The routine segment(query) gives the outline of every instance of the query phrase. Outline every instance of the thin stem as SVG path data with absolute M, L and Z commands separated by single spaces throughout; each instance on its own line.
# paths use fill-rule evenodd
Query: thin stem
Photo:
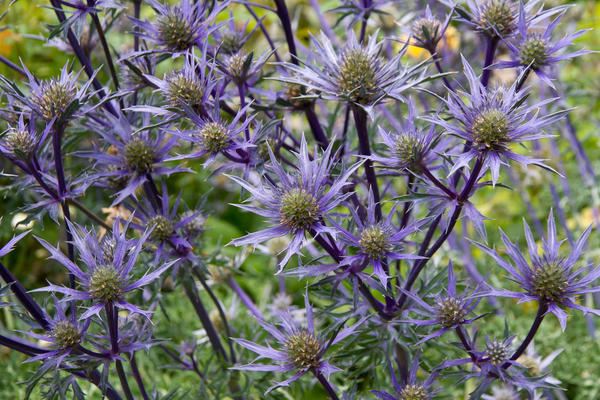
M 239 285 L 233 277 L 227 281 L 228 285 L 239 298 L 246 308 L 257 318 L 261 320 L 265 320 L 265 318 L 258 308 L 243 289 Z
M 314 110 L 314 105 L 310 104 L 304 108 L 305 113 L 307 120 L 309 124 L 314 137 L 317 141 L 322 149 L 327 148 L 329 141 L 318 119 L 317 115 Z
M 70 28 L 67 28 L 67 39 L 72 48 L 74 53 L 90 79 L 94 76 L 94 71 L 90 60 L 82 49 L 78 40 Z M 66 17 L 62 8 L 62 5 L 59 0 L 50 0 L 57 17 L 61 24 L 66 22 Z M 93 78 L 92 83 L 99 97 L 102 98 L 106 97 L 103 87 L 96 77 Z M 109 101 L 103 103 L 103 106 L 107 111 L 116 116 L 117 112 Z
M 462 191 L 457 199 L 459 204 L 456 207 L 443 233 L 427 252 L 423 255 L 421 251 L 425 248 L 422 244 L 419 254 L 426 258 L 417 260 L 414 265 L 404 286 L 404 289 L 398 301 L 398 307 L 402 308 L 407 298 L 406 292 L 409 291 L 427 262 L 444 243 L 451 233 L 462 211 L 465 202 L 470 195 L 472 189 L 479 177 L 484 161 L 485 155 L 483 154 L 478 157 L 472 172 Z M 439 216 L 430 227 L 423 245 L 426 241 L 431 240 L 433 232 L 441 220 Z
M 359 154 L 367 157 L 371 156 L 370 144 L 369 141 L 367 123 L 367 115 L 365 111 L 357 106 L 353 106 L 352 109 L 358 135 L 359 143 Z M 364 167 L 367 180 L 372 190 L 375 203 L 375 215 L 377 220 L 381 220 L 382 214 L 380 200 L 380 195 L 376 176 L 371 159 L 367 159 L 364 163 Z
M 335 391 L 329 382 L 323 374 L 319 371 L 315 369 L 312 370 L 312 371 L 314 375 L 318 380 L 321 384 L 332 400 L 339 400 L 339 398 L 335 392 Z
M 100 225 L 104 228 L 109 231 L 112 230 L 112 227 L 90 210 L 87 207 L 77 200 L 72 198 L 65 200 L 77 208 L 85 214 L 91 219 Z
M 362 43 L 364 40 L 366 32 L 367 23 L 370 15 L 370 11 L 366 11 L 364 14 L 363 19 L 361 25 L 361 29 L 359 38 L 359 42 Z M 368 9 L 371 5 L 371 0 L 363 0 L 363 5 L 365 9 Z
M 111 351 L 114 355 L 119 353 L 118 332 L 118 315 L 115 308 L 113 304 L 106 303 L 105 307 L 105 311 L 107 316 L 107 322 L 109 331 L 109 335 L 111 344 Z
M 282 25 L 290 54 L 290 62 L 296 65 L 299 65 L 294 37 L 287 7 L 284 0 L 274 0 L 276 5 L 277 13 Z M 319 122 L 312 105 L 308 105 L 304 110 L 313 134 L 315 138 L 319 143 L 322 148 L 326 148 L 328 145 L 328 140 Z
M 459 195 L 450 189 L 436 178 L 432 173 L 425 165 L 421 165 L 421 169 L 423 173 L 427 176 L 432 183 L 443 191 L 451 197 L 455 199 Z
M 235 363 L 236 361 L 235 353 L 233 347 L 233 343 L 231 339 L 232 336 L 226 314 L 223 310 L 221 304 L 210 287 L 207 284 L 201 272 L 198 267 L 194 265 L 191 269 L 198 279 L 204 289 L 209 295 L 214 304 L 217 309 L 224 326 L 226 336 L 230 351 L 230 358 L 232 363 Z
M 238 87 L 238 91 L 240 102 L 240 109 L 244 109 L 245 105 L 245 97 L 244 84 L 245 83 L 241 82 L 236 86 Z M 245 132 L 245 137 L 246 141 L 250 141 L 249 127 L 246 127 Z M 245 111 L 240 120 L 240 122 L 244 122 L 246 119 L 246 115 Z
M 19 73 L 23 76 L 25 77 L 27 76 L 24 70 L 20 67 L 12 62 L 8 59 L 1 55 L 0 56 L 0 62 L 4 63 L 5 65 Z
M 548 304 L 544 301 L 540 301 L 538 308 L 537 314 L 527 335 L 524 340 L 515 352 L 511 357 L 510 360 L 513 361 L 517 360 L 525 351 L 537 332 L 541 324 L 548 309 Z M 503 364 L 502 368 L 506 369 L 510 367 L 511 363 L 508 362 Z
M 58 195 L 64 217 L 65 223 L 66 241 L 68 256 L 71 261 L 75 261 L 74 253 L 73 238 L 71 230 L 69 225 L 66 221 L 71 221 L 71 218 L 69 208 L 64 198 L 66 191 L 67 193 L 61 145 L 65 127 L 64 125 L 60 124 L 54 126 L 52 137 L 53 151 L 58 187 Z M 75 286 L 75 275 L 69 272 L 69 286 L 73 289 Z M 70 302 L 70 308 L 74 319 L 75 317 L 75 309 L 76 305 L 74 301 Z
M 288 47 L 290 54 L 290 61 L 294 64 L 298 65 L 297 53 L 296 48 L 295 42 L 288 10 L 284 0 L 274 0 L 276 7 L 278 16 L 282 24 Z
M 205 330 L 214 351 L 218 354 L 223 357 L 224 360 L 228 361 L 228 356 L 223 347 L 220 339 L 210 319 L 209 315 L 204 306 L 195 285 L 194 279 L 191 277 L 183 277 L 184 290 L 195 310 Z
M 135 0 L 133 1 L 134 5 L 134 17 L 135 19 L 139 19 L 141 10 L 141 5 L 142 1 L 140 0 Z M 135 34 L 139 31 L 139 27 L 135 26 L 137 27 L 134 27 L 134 49 L 135 52 L 139 51 L 139 47 L 140 42 L 138 34 Z
M 122 388 L 126 398 L 129 400 L 135 400 L 131 392 L 131 390 L 127 381 L 125 372 L 121 361 L 120 360 L 116 360 L 115 365 L 119 379 L 121 383 Z
M 9 269 L 0 262 L 0 275 L 5 282 L 5 283 L 10 285 L 10 289 L 24 307 L 29 313 L 45 330 L 49 330 L 50 326 L 46 314 L 24 287 L 10 271 Z
M 104 53 L 109 69 L 113 82 L 115 90 L 119 91 L 119 81 L 118 77 L 112 57 L 104 32 L 102 25 L 98 17 L 97 13 L 93 12 L 91 15 L 92 20 L 96 28 Z
M 244 4 L 246 8 L 255 20 L 262 32 L 270 46 L 277 61 L 277 62 L 281 62 L 282 60 L 279 55 L 274 44 L 274 43 L 262 21 L 258 16 L 254 10 L 246 3 L 244 3 Z
M 140 372 L 138 368 L 137 363 L 135 357 L 135 353 L 132 353 L 130 357 L 130 366 L 131 364 L 132 373 L 137 384 L 141 394 L 144 400 L 149 400 L 149 397 L 146 391 Z
M 487 87 L 491 76 L 491 69 L 487 68 L 494 62 L 495 53 L 498 45 L 498 38 L 488 37 L 487 39 L 487 43 L 485 59 L 482 73 L 481 78 L 481 82 L 484 87 Z
M 405 202 L 403 207 L 403 211 L 402 218 L 400 224 L 400 229 L 401 229 L 405 228 L 409 221 L 412 208 L 411 207 L 411 203 L 409 202 Z M 413 186 L 414 180 L 414 175 L 410 174 L 407 179 L 407 193 L 408 191 L 409 193 Z
M 440 59 L 437 55 L 433 54 L 432 55 L 434 58 L 434 63 L 437 69 L 440 74 L 444 74 L 445 73 L 442 66 L 441 67 Z M 445 75 L 441 77 L 445 85 L 450 91 L 454 91 L 452 86 Z
M 462 343 L 465 350 L 469 355 L 473 363 L 477 364 L 480 362 L 479 361 L 471 345 L 470 341 L 467 337 L 466 334 L 463 329 L 462 326 L 457 326 L 455 329 L 457 335 Z

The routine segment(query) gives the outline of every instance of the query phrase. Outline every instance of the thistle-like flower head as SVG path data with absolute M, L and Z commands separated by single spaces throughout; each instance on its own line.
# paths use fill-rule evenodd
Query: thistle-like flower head
M 418 117 L 416 107 L 411 98 L 407 101 L 408 107 L 408 116 L 402 125 L 395 131 L 388 131 L 380 126 L 378 132 L 387 149 L 386 153 L 382 155 L 374 155 L 370 157 L 373 161 L 392 170 L 410 170 L 417 173 L 424 166 L 429 166 L 436 158 L 434 151 L 439 142 L 434 130 L 435 125 L 431 125 L 430 129 L 426 132 L 416 126 L 415 121 Z
M 234 367 L 233 369 L 241 370 L 285 372 L 297 371 L 293 377 L 277 384 L 267 390 L 267 393 L 280 386 L 287 386 L 309 371 L 319 372 L 327 376 L 334 372 L 340 371 L 340 369 L 330 364 L 324 357 L 325 353 L 329 348 L 352 334 L 364 322 L 364 318 L 352 325 L 339 330 L 332 338 L 321 337 L 317 332 L 314 326 L 312 311 L 307 292 L 305 296 L 306 316 L 306 325 L 300 325 L 287 310 L 275 314 L 281 322 L 276 326 L 258 319 L 258 323 L 278 342 L 278 348 L 256 344 L 244 339 L 232 339 L 238 344 L 258 354 L 258 359 L 270 359 L 277 363 L 272 365 L 258 364 L 251 364 Z
M 412 361 L 407 382 L 399 383 L 395 373 L 390 362 L 389 367 L 390 374 L 395 391 L 395 395 L 386 392 L 375 390 L 370 391 L 378 398 L 385 400 L 428 400 L 433 399 L 437 390 L 432 390 L 431 386 L 438 375 L 438 373 L 434 372 L 428 376 L 426 380 L 422 381 L 418 380 L 417 375 L 419 367 L 420 351 L 417 352 Z
M 156 250 L 155 259 L 159 260 L 163 258 L 165 247 L 174 249 L 174 257 L 182 258 L 187 257 L 192 257 L 191 250 L 192 246 L 188 241 L 182 230 L 185 226 L 194 220 L 199 214 L 199 212 L 189 214 L 184 218 L 177 218 L 181 199 L 181 193 L 176 197 L 171 207 L 171 198 L 169 195 L 165 181 L 163 179 L 161 193 L 159 197 L 160 202 L 158 207 L 153 206 L 152 202 L 145 198 L 140 202 L 136 198 L 132 198 L 124 205 L 135 215 L 136 220 L 130 225 L 141 232 L 150 231 L 149 240 L 155 242 L 158 246 Z
M 500 61 L 492 66 L 492 68 L 513 68 L 520 67 L 524 69 L 529 68 L 534 71 L 537 77 L 549 86 L 555 88 L 552 79 L 551 68 L 560 61 L 567 60 L 591 52 L 586 50 L 580 50 L 565 54 L 565 50 L 574 40 L 588 30 L 581 30 L 555 41 L 552 38 L 553 31 L 567 12 L 563 7 L 557 7 L 547 10 L 539 17 L 533 21 L 528 18 L 528 12 L 521 0 L 518 18 L 517 34 L 504 40 L 511 52 L 513 60 L 507 61 Z M 558 14 L 554 19 L 542 25 L 539 19 L 543 21 L 550 18 L 554 14 Z
M 380 55 L 383 41 L 377 42 L 377 33 L 374 33 L 364 45 L 358 41 L 351 29 L 344 47 L 336 51 L 328 37 L 322 32 L 320 38 L 312 37 L 312 42 L 314 49 L 312 56 L 314 62 L 300 66 L 289 63 L 282 64 L 290 71 L 289 76 L 282 76 L 277 79 L 285 82 L 297 84 L 306 87 L 308 91 L 321 92 L 320 96 L 325 99 L 338 100 L 345 100 L 367 108 L 385 97 L 389 97 L 404 100 L 402 92 L 418 83 L 417 73 L 422 69 L 422 64 L 414 67 L 402 67 L 400 61 L 405 49 L 388 61 Z
M 443 22 L 431 12 L 429 5 L 427 5 L 424 14 L 413 22 L 410 28 L 411 44 L 428 50 L 431 54 L 435 53 L 439 42 L 443 38 L 453 13 L 449 13 Z
M 424 337 L 416 344 L 420 344 L 428 340 L 441 336 L 446 332 L 460 326 L 469 324 L 483 316 L 481 315 L 471 318 L 467 317 L 475 308 L 480 301 L 476 296 L 478 293 L 478 287 L 474 289 L 473 293 L 469 294 L 466 288 L 460 296 L 456 290 L 456 277 L 453 270 L 452 263 L 448 263 L 448 285 L 446 290 L 435 296 L 434 305 L 430 305 L 415 294 L 410 292 L 405 292 L 415 303 L 415 305 L 419 307 L 414 310 L 424 319 L 405 319 L 401 321 L 418 326 L 434 326 L 438 329 Z
M 239 158 L 241 154 L 247 161 L 248 157 L 246 150 L 254 145 L 245 140 L 244 133 L 248 131 L 255 116 L 247 116 L 251 103 L 239 110 L 232 119 L 228 121 L 222 117 L 220 107 L 216 103 L 211 112 L 202 116 L 195 113 L 192 109 L 185 107 L 186 114 L 189 119 L 194 125 L 192 129 L 181 131 L 172 131 L 173 135 L 193 144 L 194 146 L 191 153 L 179 155 L 171 158 L 169 160 L 196 158 L 208 156 L 205 165 L 211 164 L 218 154 L 223 154 L 229 158 L 234 157 Z
M 218 4 L 209 12 L 205 3 L 183 0 L 176 6 L 167 5 L 154 0 L 146 0 L 156 12 L 156 19 L 152 22 L 129 18 L 138 29 L 134 33 L 159 47 L 158 51 L 171 53 L 175 56 L 183 53 L 204 42 L 218 27 L 213 25 L 215 17 L 226 7 L 227 3 Z
M 254 184 L 233 176 L 229 177 L 237 182 L 252 195 L 252 200 L 256 201 L 261 207 L 243 204 L 237 206 L 267 218 L 274 226 L 231 241 L 235 245 L 256 244 L 290 234 L 292 239 L 285 255 L 281 261 L 279 268 L 283 268 L 291 256 L 299 253 L 304 238 L 307 233 L 314 236 L 326 233 L 335 234 L 336 230 L 325 225 L 324 219 L 328 213 L 347 198 L 350 194 L 340 192 L 350 175 L 358 168 L 359 164 L 353 166 L 337 177 L 332 176 L 333 158 L 331 154 L 331 144 L 320 157 L 316 148 L 311 160 L 305 138 L 302 137 L 300 151 L 297 155 L 299 168 L 291 173 L 284 170 L 269 147 L 271 164 L 268 168 L 275 173 L 278 182 L 272 179 Z
M 564 117 L 567 111 L 560 111 L 539 117 L 539 108 L 555 99 L 548 99 L 536 104 L 529 105 L 524 101 L 528 93 L 527 89 L 518 90 L 517 86 L 519 79 L 510 87 L 501 86 L 494 89 L 489 89 L 483 86 L 466 60 L 463 58 L 464 71 L 470 86 L 470 92 L 459 91 L 450 93 L 445 103 L 453 120 L 448 121 L 439 116 L 422 118 L 442 126 L 450 134 L 457 136 L 473 143 L 469 150 L 459 156 L 451 170 L 450 174 L 466 165 L 481 154 L 486 154 L 483 170 L 490 169 L 493 183 L 498 182 L 500 165 L 512 160 L 525 165 L 540 164 L 543 160 L 533 159 L 517 154 L 510 149 L 512 144 L 549 137 L 541 130 Z
M 177 137 L 173 136 L 167 139 L 165 132 L 161 130 L 153 134 L 147 130 L 140 132 L 134 133 L 134 128 L 126 117 L 122 114 L 116 117 L 106 113 L 106 120 L 101 123 L 90 122 L 90 126 L 109 146 L 104 150 L 81 152 L 77 154 L 81 157 L 96 159 L 97 176 L 102 181 L 106 181 L 108 185 L 115 185 L 118 190 L 113 205 L 119 203 L 132 194 L 147 180 L 149 175 L 155 176 L 168 175 L 172 173 L 186 171 L 187 169 L 179 167 L 167 167 L 162 164 L 166 159 L 170 149 L 177 143 Z M 147 123 L 149 115 L 144 116 Z
M 65 357 L 68 357 L 83 341 L 90 323 L 89 319 L 85 321 L 79 321 L 71 317 L 67 317 L 60 302 L 53 296 L 55 311 L 54 315 L 50 321 L 49 330 L 41 334 L 30 332 L 23 332 L 36 339 L 45 341 L 51 344 L 51 349 L 27 360 L 29 362 L 50 359 L 53 364 L 57 366 L 61 364 Z
M 591 226 L 585 230 L 567 255 L 561 254 L 560 249 L 562 242 L 557 239 L 554 218 L 551 211 L 548 220 L 547 237 L 542 240 L 542 256 L 538 251 L 538 247 L 526 222 L 524 227 L 530 262 L 528 262 L 516 243 L 511 242 L 507 236 L 501 231 L 501 237 L 512 263 L 505 261 L 497 252 L 477 243 L 473 242 L 491 256 L 509 274 L 509 278 L 517 283 L 524 292 L 518 292 L 491 288 L 487 294 L 515 298 L 523 302 L 535 300 L 545 304 L 550 312 L 556 315 L 564 331 L 566 325 L 567 315 L 563 308 L 571 308 L 600 315 L 600 311 L 586 307 L 577 303 L 577 298 L 584 293 L 596 292 L 600 291 L 600 286 L 592 286 L 600 276 L 600 266 L 594 268 L 590 265 L 575 270 L 576 264 L 581 255 L 588 236 L 591 230 Z M 587 271 L 586 275 L 582 274 Z
M 344 257 L 341 265 L 357 265 L 363 268 L 372 263 L 374 273 L 385 287 L 388 277 L 384 267 L 388 260 L 417 259 L 421 257 L 411 254 L 399 252 L 406 237 L 419 229 L 427 220 L 421 220 L 401 229 L 397 228 L 393 223 L 397 207 L 393 206 L 385 220 L 377 221 L 375 214 L 375 202 L 373 192 L 369 191 L 367 218 L 363 221 L 356 210 L 351 209 L 353 220 L 356 224 L 358 233 L 355 235 L 331 219 L 331 222 L 340 233 L 343 242 L 357 249 L 356 254 Z
M 38 134 L 35 129 L 35 124 L 25 124 L 24 117 L 21 113 L 18 123 L 14 126 L 10 127 L 0 138 L 0 152 L 10 158 L 16 160 L 20 161 L 26 164 L 32 159 L 39 148 L 40 144 L 44 142 L 51 130 L 53 125 L 52 123 L 48 123 L 42 134 Z
M 220 81 L 215 77 L 212 63 L 207 62 L 206 55 L 208 50 L 206 42 L 202 51 L 202 55 L 199 59 L 191 52 L 186 52 L 183 65 L 181 69 L 165 74 L 161 80 L 153 75 L 149 74 L 143 75 L 147 80 L 153 84 L 166 99 L 166 105 L 169 109 L 176 110 L 180 112 L 186 107 L 201 115 L 207 113 L 213 106 L 213 102 L 211 98 L 211 94 Z M 138 106 L 135 110 L 144 112 L 160 114 L 165 114 L 165 110 L 154 106 Z
M 79 288 L 68 288 L 63 286 L 51 285 L 36 290 L 64 294 L 62 301 L 79 300 L 91 300 L 91 306 L 81 315 L 80 320 L 87 320 L 93 315 L 99 315 L 100 310 L 107 305 L 112 305 L 130 312 L 149 316 L 150 312 L 143 310 L 125 300 L 126 294 L 148 284 L 156 279 L 177 261 L 171 261 L 147 273 L 137 280 L 132 280 L 132 274 L 139 255 L 151 232 L 150 230 L 145 231 L 138 241 L 126 238 L 129 222 L 121 229 L 121 221 L 116 221 L 111 233 L 114 244 L 114 249 L 108 252 L 103 247 L 112 241 L 98 240 L 98 236 L 94 230 L 89 231 L 79 225 L 68 222 L 73 236 L 73 244 L 80 257 L 79 263 L 86 267 L 83 269 L 61 252 L 59 248 L 40 238 L 37 239 L 50 254 L 50 258 L 59 262 L 78 279 Z M 73 329 L 65 325 L 60 327 L 60 334 L 63 342 L 67 343 L 67 333 L 73 334 Z M 106 257 L 112 253 L 112 257 Z
M 76 73 L 70 72 L 70 66 L 67 62 L 63 67 L 59 76 L 46 80 L 38 80 L 23 64 L 23 70 L 28 79 L 28 85 L 30 89 L 30 94 L 26 95 L 4 76 L 0 76 L 0 80 L 4 83 L 3 87 L 9 96 L 21 104 L 20 107 L 25 111 L 31 111 L 48 122 L 53 121 L 61 124 L 65 122 L 78 112 L 93 94 L 93 92 L 88 92 L 89 87 L 95 78 L 97 71 L 95 71 L 87 82 L 83 84 L 77 83 L 81 70 Z

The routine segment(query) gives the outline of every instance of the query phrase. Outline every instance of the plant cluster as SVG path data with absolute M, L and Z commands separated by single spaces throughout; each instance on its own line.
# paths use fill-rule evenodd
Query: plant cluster
M 318 385 L 315 396 L 344 399 L 426 400 L 451 396 L 450 386 L 473 381 L 470 399 L 560 399 L 560 382 L 550 375 L 550 364 L 560 350 L 543 359 L 531 347 L 540 326 L 552 313 L 565 331 L 569 310 L 600 315 L 589 295 L 599 291 L 600 269 L 585 252 L 592 225 L 575 237 L 559 199 L 548 209 L 546 230 L 528 203 L 534 230 L 524 221 L 525 249 L 501 230 L 501 244 L 487 238 L 495 211 L 483 215 L 476 203 L 521 182 L 520 171 L 541 168 L 545 174 L 565 176 L 560 163 L 546 161 L 540 154 L 565 138 L 577 144 L 559 76 L 561 62 L 590 52 L 567 50 L 583 30 L 562 37 L 558 34 L 567 6 L 546 7 L 536 0 L 405 1 L 344 0 L 326 15 L 315 0 L 311 9 L 321 29 L 302 42 L 285 0 L 262 5 L 246 1 L 159 1 L 50 0 L 59 24 L 49 31 L 48 40 L 61 41 L 74 58 L 52 79 L 41 79 L 24 65 L 0 59 L 24 78 L 20 83 L 0 75 L 2 96 L 0 152 L 9 165 L 10 190 L 29 194 L 22 210 L 39 221 L 51 219 L 63 233 L 57 244 L 36 235 L 40 247 L 65 268 L 65 279 L 40 288 L 27 288 L 0 262 L 1 296 L 11 294 L 9 306 L 28 328 L 16 332 L 0 331 L 0 344 L 28 356 L 40 366 L 28 382 L 28 394 L 41 382 L 47 398 L 86 398 L 80 382 L 89 381 L 108 399 L 273 398 L 302 381 Z M 204 329 L 179 345 L 157 334 L 157 314 L 170 315 L 164 301 L 173 291 L 184 293 Z M 164 366 L 194 373 L 197 393 L 161 392 L 136 361 L 145 352 L 161 352 L 173 362 Z M 211 227 L 209 218 L 224 208 L 233 207 L 261 218 L 262 226 L 228 243 L 208 244 L 204 232 Z M 480 334 L 486 321 L 502 318 L 502 296 L 536 304 L 537 312 L 526 335 L 518 336 L 509 327 L 493 336 Z M 272 273 L 280 292 L 261 308 L 243 282 L 253 252 L 272 259 Z M 232 206 L 210 193 L 173 193 L 172 177 L 184 174 L 213 183 L 226 176 L 228 190 L 239 198 Z M 581 146 L 575 152 L 584 175 L 596 179 Z M 29 231 L 14 237 L 0 251 L 5 257 Z M 112 37 L 126 37 L 121 50 L 109 44 Z M 503 281 L 488 279 L 492 271 L 507 273 Z M 569 240 L 559 239 L 554 213 Z M 299 281 L 305 289 L 296 294 L 289 283 Z M 252 20 L 241 21 L 237 10 L 249 12 Z M 110 210 L 108 220 L 98 214 L 102 208 Z M 462 34 L 460 46 L 449 39 Z M 231 310 L 225 308 L 226 299 L 234 299 Z M 475 258 L 486 266 L 480 274 Z

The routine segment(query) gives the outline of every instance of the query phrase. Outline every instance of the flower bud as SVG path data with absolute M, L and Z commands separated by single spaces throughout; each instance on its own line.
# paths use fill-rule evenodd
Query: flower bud
M 40 111 L 46 120 L 50 120 L 55 117 L 60 117 L 65 109 L 73 100 L 75 96 L 75 91 L 65 83 L 61 83 L 55 80 L 43 81 L 39 89 L 41 93 L 32 96 L 31 101 Z
M 158 30 L 162 40 L 170 49 L 181 51 L 188 49 L 192 43 L 193 37 L 193 30 L 191 25 L 187 19 L 182 15 L 179 9 L 176 8 L 171 10 L 166 14 L 160 16 L 158 26 Z
M 154 163 L 157 157 L 156 149 L 150 144 L 138 137 L 135 137 L 125 145 L 125 160 L 128 167 L 132 170 L 140 174 L 144 174 L 152 171 Z
M 306 229 L 316 222 L 320 214 L 317 199 L 311 194 L 304 189 L 294 188 L 282 195 L 280 210 L 280 223 L 296 230 Z
M 110 265 L 104 265 L 98 267 L 93 271 L 89 280 L 89 294 L 96 300 L 106 303 L 113 302 L 119 299 L 122 294 L 122 278 L 116 269 Z
M 81 341 L 82 336 L 82 332 L 78 329 L 76 325 L 71 322 L 66 320 L 56 323 L 52 329 L 50 334 L 55 341 L 58 348 L 63 349 L 68 349 L 77 346 Z
M 162 215 L 155 215 L 147 221 L 147 228 L 153 228 L 152 234 L 152 238 L 153 238 L 159 241 L 163 241 L 168 239 L 172 235 L 174 231 L 174 227 L 172 222 L 166 217 Z
M 300 330 L 300 331 L 288 337 L 285 346 L 288 357 L 297 369 L 301 369 L 316 368 L 320 363 L 321 346 L 317 338 L 306 330 Z

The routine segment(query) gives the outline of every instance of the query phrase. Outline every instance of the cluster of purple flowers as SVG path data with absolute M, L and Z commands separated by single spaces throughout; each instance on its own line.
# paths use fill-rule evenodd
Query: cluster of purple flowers
M 559 238 L 552 210 L 540 250 L 528 223 L 524 223 L 528 255 L 502 231 L 501 240 L 509 260 L 487 243 L 486 219 L 476 204 L 514 175 L 516 164 L 559 174 L 529 149 L 561 139 L 553 135 L 570 111 L 559 107 L 557 64 L 589 51 L 565 51 L 584 30 L 555 41 L 554 32 L 567 11 L 565 7 L 546 8 L 536 0 L 441 1 L 411 4 L 414 22 L 374 27 L 376 14 L 399 12 L 391 1 L 341 1 L 337 24 L 332 27 L 317 1 L 310 1 L 322 28 L 305 43 L 296 38 L 286 1 L 276 0 L 274 8 L 249 2 L 134 2 L 133 7 L 118 2 L 51 0 L 65 37 L 83 70 L 74 73 L 75 63 L 67 63 L 56 78 L 41 80 L 25 67 L 0 59 L 25 78 L 22 86 L 0 75 L 5 132 L 0 137 L 0 153 L 10 164 L 13 187 L 31 194 L 24 210 L 41 221 L 47 213 L 65 233 L 57 245 L 36 237 L 50 258 L 67 269 L 64 282 L 28 291 L 1 262 L 0 275 L 29 316 L 31 329 L 20 332 L 26 336 L 0 333 L 0 343 L 41 362 L 39 377 L 54 369 L 74 378 L 53 383 L 79 394 L 77 379 L 91 381 L 110 399 L 159 398 L 148 392 L 135 358 L 140 350 L 165 353 L 180 369 L 193 372 L 204 382 L 201 397 L 256 398 L 256 389 L 268 393 L 311 373 L 330 399 L 378 398 L 389 400 L 426 400 L 446 395 L 443 381 L 477 381 L 471 398 L 496 398 L 493 383 L 500 380 L 518 399 L 522 390 L 532 398 L 559 388 L 543 371 L 536 375 L 521 362 L 547 313 L 555 314 L 564 332 L 569 309 L 600 315 L 583 297 L 599 291 L 600 267 L 583 260 L 591 225 L 567 248 Z M 208 216 L 215 216 L 224 200 L 182 188 L 176 197 L 168 194 L 178 176 L 214 180 L 227 171 L 225 188 L 239 194 L 239 213 L 261 216 L 261 228 L 239 225 L 250 233 L 233 239 L 226 251 L 203 240 Z M 184 292 L 202 326 L 203 343 L 189 340 L 177 351 L 154 334 L 155 314 L 164 309 L 163 297 L 175 289 Z M 477 340 L 482 321 L 499 317 L 492 312 L 501 296 L 538 304 L 530 331 L 522 339 L 508 329 L 501 335 Z M 258 306 L 236 279 L 253 267 L 246 257 L 258 249 L 273 259 L 280 291 L 268 307 Z M 75 22 L 93 27 L 99 40 L 92 50 L 103 53 L 106 67 L 95 69 L 79 42 Z M 483 250 L 486 275 L 504 269 L 509 279 L 496 288 L 478 272 L 476 263 L 454 256 L 458 241 L 462 253 Z M 131 39 L 119 60 L 105 38 L 126 24 Z M 481 45 L 448 48 L 448 31 L 472 32 Z M 237 321 L 222 308 L 229 297 L 244 305 L 252 319 Z M 272 13 L 287 47 L 280 44 L 256 9 Z M 367 360 L 371 380 L 358 384 L 335 376 L 357 376 L 357 368 Z M 306 287 L 303 310 L 291 304 L 302 296 L 289 289 L 298 276 Z M 284 378 L 269 387 L 252 372 L 276 373 Z M 553 205 L 568 236 L 572 237 L 559 200 Z M 26 235 L 21 233 L 0 250 L 3 257 Z M 508 81 L 495 82 L 494 70 L 510 69 Z M 427 53 L 423 59 L 411 59 L 408 50 L 417 47 Z M 430 348 L 443 348 L 444 359 L 428 358 Z M 244 23 L 235 15 L 244 8 L 254 20 Z M 101 16 L 109 14 L 121 22 L 102 26 Z M 271 47 L 258 55 L 249 45 Z M 227 285 L 230 292 L 212 290 L 215 285 Z M 97 215 L 108 205 L 109 219 Z M 501 51 L 509 52 L 511 60 L 498 57 Z M 552 91 L 536 90 L 539 81 Z M 196 199 L 192 208 L 181 197 Z M 39 302 L 45 292 L 53 301 Z M 124 8 L 122 17 L 110 10 Z

